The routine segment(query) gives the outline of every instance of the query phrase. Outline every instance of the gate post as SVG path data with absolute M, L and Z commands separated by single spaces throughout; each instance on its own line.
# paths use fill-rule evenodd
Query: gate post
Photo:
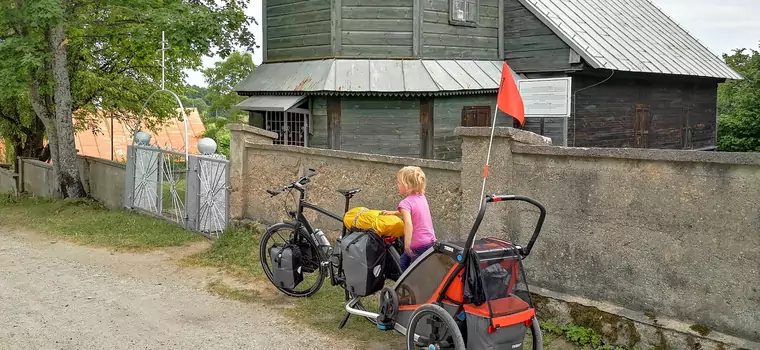
M 192 231 L 198 232 L 198 217 L 200 210 L 200 188 L 199 165 L 199 156 L 195 155 L 189 155 L 188 159 L 186 181 L 185 205 L 186 217 L 186 229 Z
M 135 173 L 135 149 L 133 145 L 128 145 L 127 154 L 127 161 L 125 171 L 125 176 L 124 201 L 123 205 L 127 208 L 132 209 L 134 202 L 134 195 Z

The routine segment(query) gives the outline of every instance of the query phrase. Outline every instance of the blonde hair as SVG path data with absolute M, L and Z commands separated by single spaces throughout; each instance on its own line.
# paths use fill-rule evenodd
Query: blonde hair
M 423 194 L 425 193 L 426 185 L 426 176 L 422 169 L 418 167 L 414 166 L 406 166 L 399 170 L 397 174 L 397 178 L 404 186 L 408 190 L 412 193 Z

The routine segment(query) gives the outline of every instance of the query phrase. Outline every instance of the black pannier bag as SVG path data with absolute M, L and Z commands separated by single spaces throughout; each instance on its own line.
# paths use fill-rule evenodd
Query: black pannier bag
M 383 240 L 376 234 L 372 231 L 354 231 L 343 238 L 340 243 L 340 250 L 342 254 L 342 263 L 345 276 L 346 289 L 350 292 L 357 296 L 367 296 L 379 291 L 383 288 L 385 280 L 385 272 L 387 253 Z
M 303 281 L 302 262 L 301 250 L 297 245 L 287 244 L 283 246 L 275 244 L 270 249 L 270 255 L 272 262 L 272 268 L 274 276 L 274 281 L 276 285 L 286 289 L 294 289 L 299 283 Z

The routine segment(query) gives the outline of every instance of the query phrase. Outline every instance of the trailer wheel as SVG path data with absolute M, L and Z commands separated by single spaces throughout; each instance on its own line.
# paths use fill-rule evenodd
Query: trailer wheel
M 433 304 L 425 304 L 416 309 L 411 315 L 411 319 L 406 331 L 406 350 L 416 350 L 418 346 L 424 349 L 446 349 L 465 350 L 465 346 L 463 337 L 453 317 L 440 306 Z M 419 331 L 421 334 L 416 334 L 418 327 L 424 325 L 419 322 L 424 319 L 429 319 L 424 324 L 426 327 Z
M 532 346 L 533 350 L 543 350 L 543 338 L 538 319 L 534 316 L 532 319 L 531 324 Z

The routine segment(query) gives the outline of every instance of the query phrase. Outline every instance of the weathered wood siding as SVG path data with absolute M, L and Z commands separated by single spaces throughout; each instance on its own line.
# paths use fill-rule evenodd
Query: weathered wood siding
M 563 118 L 533 118 L 527 117 L 523 129 L 545 136 L 550 137 L 553 145 L 560 146 L 564 146 L 564 137 Z
M 505 58 L 512 69 L 518 72 L 543 71 L 562 71 L 572 69 L 574 65 L 570 63 L 571 48 L 565 43 L 534 15 L 517 0 L 504 0 L 504 38 Z
M 340 29 L 341 35 L 341 49 L 340 56 L 361 57 L 413 57 L 413 1 L 405 0 L 340 0 L 342 5 Z
M 267 61 L 287 60 L 331 56 L 331 0 L 265 0 L 265 19 L 266 39 Z
M 422 31 L 422 56 L 426 58 L 479 59 L 500 59 L 499 54 L 498 32 L 499 24 L 499 0 L 479 0 L 477 25 L 473 27 L 467 26 L 453 25 L 449 24 L 450 12 L 450 0 L 423 0 L 424 7 Z
M 309 147 L 320 148 L 328 148 L 328 125 L 326 98 L 323 96 L 312 96 L 310 103 L 311 110 L 310 121 L 311 125 L 310 126 Z
M 632 147 L 674 149 L 711 147 L 715 145 L 717 83 L 710 80 L 697 80 L 685 81 L 672 78 L 666 79 L 645 75 L 639 75 L 638 80 L 631 77 L 615 77 L 596 87 L 580 92 L 576 95 L 575 120 L 577 126 L 573 127 L 573 118 L 569 121 L 568 132 L 569 146 L 590 147 Z M 606 77 L 577 75 L 573 79 L 573 91 L 598 83 Z M 639 133 L 641 140 L 637 142 L 637 124 L 642 125 Z
M 482 95 L 461 96 L 453 97 L 436 97 L 434 105 L 434 116 L 433 120 L 434 128 L 434 159 L 452 161 L 457 161 L 461 159 L 461 139 L 454 134 L 454 129 L 459 126 L 462 126 L 462 108 L 466 106 L 490 106 L 493 114 L 493 108 L 495 108 L 496 94 L 486 94 Z M 497 115 L 496 126 L 512 126 L 512 118 L 501 112 Z
M 347 151 L 360 152 L 395 156 L 420 157 L 420 107 L 418 98 L 396 99 L 384 97 L 343 97 L 341 101 L 341 149 Z

